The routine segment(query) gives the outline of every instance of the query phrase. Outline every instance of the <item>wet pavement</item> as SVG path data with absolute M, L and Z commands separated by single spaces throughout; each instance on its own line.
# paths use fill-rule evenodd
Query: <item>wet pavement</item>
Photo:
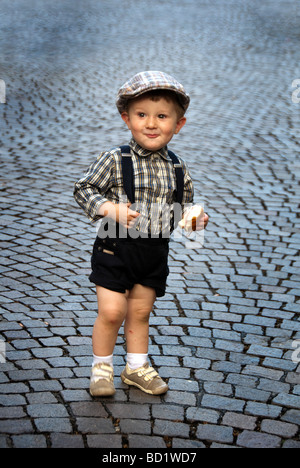
M 226 447 L 299 448 L 300 400 L 300 265 L 299 254 L 300 226 L 299 95 L 292 81 L 300 79 L 300 10 L 297 2 L 286 0 L 147 1 L 141 0 L 36 1 L 2 0 L 0 15 L 0 79 L 6 83 L 6 103 L 0 103 L 1 204 L 0 361 L 0 447 L 165 448 L 183 449 Z M 73 185 L 102 150 L 128 142 L 129 136 L 114 104 L 117 88 L 130 76 L 144 69 L 161 69 L 181 80 L 192 97 L 186 126 L 170 146 L 187 161 L 195 182 L 196 201 L 203 202 L 211 217 L 202 249 L 187 249 L 182 239 L 172 241 L 167 295 L 156 302 L 150 322 L 150 353 L 152 363 L 169 382 L 170 390 L 165 396 L 153 397 L 122 384 L 120 376 L 125 356 L 124 338 L 120 332 L 114 358 L 117 392 L 113 398 L 92 398 L 88 391 L 91 360 L 91 333 L 97 310 L 94 287 L 88 280 L 91 249 L 96 230 L 73 200 Z

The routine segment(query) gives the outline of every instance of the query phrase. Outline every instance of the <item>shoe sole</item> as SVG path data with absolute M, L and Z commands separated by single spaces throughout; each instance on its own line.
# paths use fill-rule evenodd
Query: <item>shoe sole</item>
M 166 387 L 163 387 L 159 390 L 158 388 L 156 392 L 155 392 L 152 390 L 150 390 L 146 389 L 137 383 L 133 381 L 130 380 L 123 375 L 121 373 L 121 380 L 128 385 L 134 386 L 138 388 L 144 392 L 148 394 L 155 395 L 160 395 L 165 393 L 168 391 L 168 387 L 166 384 Z
M 117 392 L 113 391 L 115 392 L 94 392 L 90 391 L 90 395 L 94 397 L 107 397 L 112 396 Z

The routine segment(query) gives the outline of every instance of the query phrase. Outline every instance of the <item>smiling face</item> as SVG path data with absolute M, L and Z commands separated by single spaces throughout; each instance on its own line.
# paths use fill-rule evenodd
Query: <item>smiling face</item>
M 142 96 L 131 101 L 127 112 L 123 112 L 121 116 L 127 125 L 137 143 L 142 147 L 153 152 L 157 151 L 167 145 L 175 134 L 179 132 L 186 122 L 186 118 L 179 116 L 176 105 L 173 101 L 162 97 L 158 99 L 154 100 L 149 97 Z

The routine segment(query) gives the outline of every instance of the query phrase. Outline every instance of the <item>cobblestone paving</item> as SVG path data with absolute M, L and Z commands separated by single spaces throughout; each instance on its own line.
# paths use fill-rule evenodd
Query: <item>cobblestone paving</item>
M 181 448 L 228 447 L 299 448 L 300 400 L 300 341 L 299 180 L 299 103 L 292 101 L 292 81 L 300 78 L 300 14 L 298 2 L 290 0 L 199 0 L 139 0 L 35 1 L 1 0 L 0 77 L 6 84 L 6 104 L 0 104 L 1 150 L 1 339 L 7 355 L 0 358 L 0 447 L 108 447 Z M 117 393 L 114 398 L 92 399 L 88 392 L 91 357 L 91 334 L 97 308 L 94 289 L 88 278 L 91 248 L 96 231 L 73 200 L 73 185 L 101 150 L 127 142 L 129 137 L 114 105 L 116 91 L 126 78 L 143 69 L 162 69 L 183 81 L 192 98 L 187 125 L 171 146 L 187 160 L 195 181 L 197 201 L 204 202 L 211 219 L 202 249 L 187 249 L 181 238 L 171 243 L 170 270 L 167 295 L 156 303 L 151 320 L 150 337 L 151 360 L 171 386 L 166 396 L 154 397 L 124 385 L 120 380 L 125 354 L 122 332 L 117 341 L 115 364 Z

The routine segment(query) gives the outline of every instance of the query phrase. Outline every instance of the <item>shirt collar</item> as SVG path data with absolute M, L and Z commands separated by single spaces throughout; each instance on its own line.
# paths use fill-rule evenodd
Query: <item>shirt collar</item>
M 130 148 L 139 156 L 143 157 L 147 157 L 153 154 L 157 154 L 162 157 L 166 160 L 169 161 L 171 160 L 168 154 L 168 150 L 166 146 L 157 151 L 153 152 L 142 147 L 132 138 L 130 142 L 129 143 Z

